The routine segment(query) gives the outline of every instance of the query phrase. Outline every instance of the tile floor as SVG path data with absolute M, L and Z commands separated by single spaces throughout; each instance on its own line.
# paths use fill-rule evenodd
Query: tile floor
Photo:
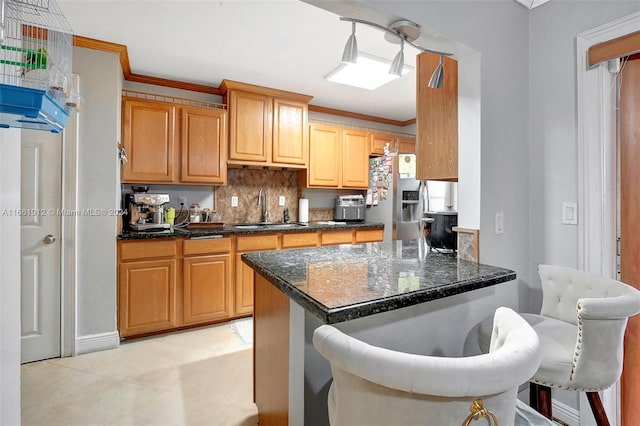
M 252 358 L 251 343 L 236 332 L 233 322 L 149 338 L 125 342 L 117 349 L 86 354 L 75 357 L 41 361 L 22 365 L 22 426 L 46 425 L 113 425 L 178 426 L 182 425 L 247 426 L 257 424 L 257 409 L 252 400 Z

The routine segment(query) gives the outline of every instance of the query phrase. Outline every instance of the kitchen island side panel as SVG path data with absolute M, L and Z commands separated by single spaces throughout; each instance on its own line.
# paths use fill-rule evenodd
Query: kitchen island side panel
M 254 401 L 258 408 L 259 414 L 258 418 L 260 426 L 288 426 L 289 398 L 289 312 L 289 298 L 265 279 L 262 275 L 255 273 L 254 296 Z

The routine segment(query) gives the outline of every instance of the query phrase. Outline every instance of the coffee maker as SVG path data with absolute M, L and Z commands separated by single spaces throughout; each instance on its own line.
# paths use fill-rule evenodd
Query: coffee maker
M 154 194 L 134 192 L 125 195 L 125 206 L 126 210 L 125 223 L 130 230 L 139 231 L 165 229 L 170 229 L 171 224 L 164 222 L 164 205 L 170 202 L 169 194 Z

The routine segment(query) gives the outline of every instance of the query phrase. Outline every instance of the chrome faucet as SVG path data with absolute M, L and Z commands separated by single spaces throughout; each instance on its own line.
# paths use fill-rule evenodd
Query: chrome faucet
M 267 194 L 266 189 L 262 186 L 259 190 L 258 196 L 258 200 L 257 204 L 262 206 L 261 218 L 261 222 L 268 222 L 268 215 Z M 263 198 L 263 201 L 261 201 L 261 198 Z

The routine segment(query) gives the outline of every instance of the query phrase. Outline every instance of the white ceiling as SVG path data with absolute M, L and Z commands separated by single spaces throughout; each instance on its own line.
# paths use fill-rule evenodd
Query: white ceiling
M 127 45 L 133 73 L 214 86 L 218 86 L 223 78 L 306 94 L 314 97 L 312 104 L 404 121 L 415 117 L 415 69 L 410 73 L 374 91 L 349 87 L 325 81 L 323 77 L 339 64 L 344 46 L 351 31 L 351 23 L 340 21 L 338 15 L 305 2 L 294 0 L 230 0 L 221 1 L 199 0 L 195 1 L 179 0 L 167 1 L 59 0 L 60 7 L 76 35 Z M 356 32 L 359 50 L 392 60 L 400 47 L 385 41 L 381 31 L 359 24 Z M 386 25 L 398 18 L 362 5 L 360 1 L 318 2 L 321 6 L 355 17 L 371 20 Z M 416 40 L 426 48 L 448 48 L 448 42 L 424 30 L 429 39 Z M 417 49 L 407 45 L 405 49 L 405 64 L 415 67 Z

